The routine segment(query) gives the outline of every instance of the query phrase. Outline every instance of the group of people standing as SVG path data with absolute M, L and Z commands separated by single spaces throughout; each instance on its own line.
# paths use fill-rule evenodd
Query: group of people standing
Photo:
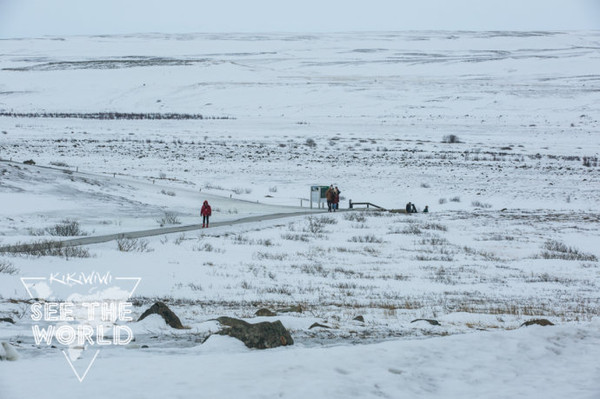
M 339 209 L 340 191 L 336 185 L 334 188 L 333 183 L 325 193 L 329 212 L 334 212 Z M 202 228 L 209 228 L 209 219 L 212 213 L 212 209 L 207 200 L 205 200 L 201 209 L 202 223 Z M 412 213 L 417 213 L 417 210 L 415 204 L 409 201 L 406 205 L 405 210 L 407 214 Z M 429 212 L 428 205 L 426 205 L 422 212 L 427 213 Z
M 417 213 L 417 211 L 416 207 L 414 203 L 408 202 L 406 205 L 405 209 L 407 214 L 410 213 Z M 426 205 L 422 212 L 424 213 L 428 213 L 429 212 L 428 207 L 428 205 Z
M 341 192 L 336 185 L 334 188 L 333 184 L 327 189 L 326 194 L 325 192 L 328 208 L 328 212 L 335 212 L 339 207 L 340 194 Z

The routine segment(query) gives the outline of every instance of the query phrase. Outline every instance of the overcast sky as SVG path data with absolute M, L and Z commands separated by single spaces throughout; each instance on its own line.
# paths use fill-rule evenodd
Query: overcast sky
M 561 30 L 600 29 L 600 0 L 226 0 L 0 0 L 0 38 L 33 37 L 52 35 L 106 34 L 150 32 L 185 33 L 192 32 L 306 32 L 408 30 Z

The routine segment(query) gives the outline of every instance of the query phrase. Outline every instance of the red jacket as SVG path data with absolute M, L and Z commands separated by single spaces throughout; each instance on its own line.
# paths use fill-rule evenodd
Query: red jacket
M 201 209 L 201 215 L 204 216 L 211 216 L 212 211 L 210 206 L 207 201 L 204 201 L 204 203 Z

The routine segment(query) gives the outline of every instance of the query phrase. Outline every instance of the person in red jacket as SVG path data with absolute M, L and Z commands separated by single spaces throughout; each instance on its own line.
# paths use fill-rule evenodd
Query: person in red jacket
M 205 200 L 201 209 L 201 214 L 203 218 L 203 222 L 202 226 L 204 229 L 204 227 L 208 228 L 209 226 L 209 218 L 211 215 L 212 211 L 210 206 L 206 200 Z
M 339 190 L 337 186 L 334 188 L 333 207 L 334 212 L 338 210 L 339 209 L 339 205 L 340 195 L 341 191 Z

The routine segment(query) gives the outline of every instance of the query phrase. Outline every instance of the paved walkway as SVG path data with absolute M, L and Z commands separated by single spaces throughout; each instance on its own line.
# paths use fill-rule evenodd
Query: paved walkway
M 125 238 L 130 239 L 140 238 L 167 234 L 198 230 L 202 229 L 202 224 L 193 224 L 191 225 L 180 225 L 144 230 L 95 236 L 88 236 L 63 240 L 52 240 L 56 245 L 69 246 L 74 246 L 89 245 L 108 242 Z M 322 214 L 327 212 L 323 210 L 309 210 L 297 212 L 282 213 L 254 216 L 227 221 L 210 223 L 211 228 L 208 231 L 213 228 L 223 226 L 230 226 L 247 223 L 286 218 L 315 214 Z M 19 252 L 20 245 L 14 245 L 12 246 L 0 247 L 0 252 L 6 251 L 15 252 Z M 22 247 L 27 248 L 29 244 L 23 244 Z

